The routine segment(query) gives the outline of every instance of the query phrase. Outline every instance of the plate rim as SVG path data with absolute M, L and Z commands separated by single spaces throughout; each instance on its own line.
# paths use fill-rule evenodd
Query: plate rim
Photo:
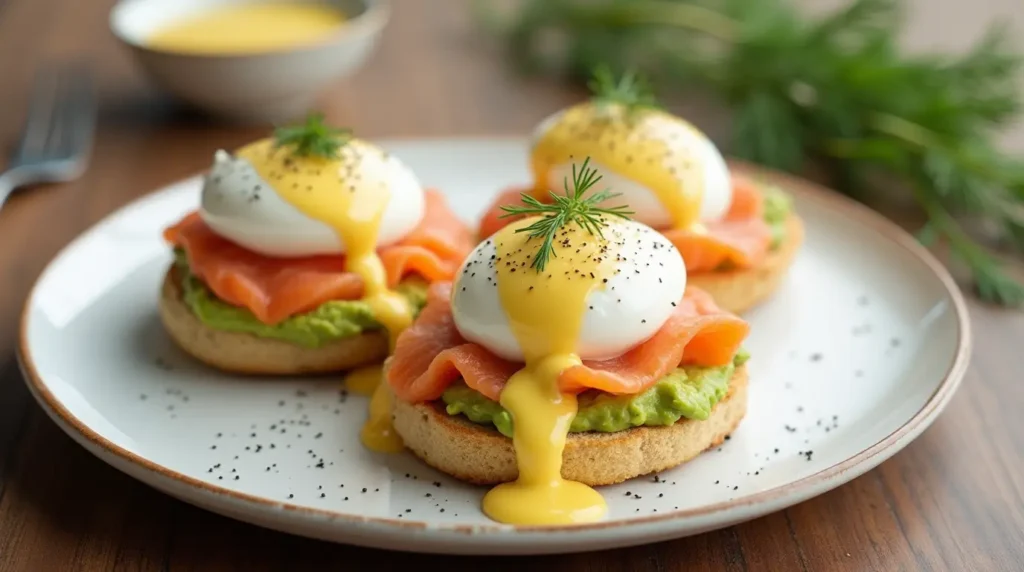
M 78 234 L 51 258 L 34 282 L 24 302 L 18 326 L 17 356 L 24 381 L 39 404 L 61 419 L 62 424 L 107 454 L 203 494 L 292 513 L 353 524 L 385 526 L 396 532 L 428 529 L 436 533 L 523 535 L 538 533 L 580 533 L 623 527 L 661 524 L 702 517 L 767 503 L 788 497 L 811 498 L 835 487 L 828 485 L 839 475 L 865 465 L 867 472 L 910 443 L 899 443 L 908 436 L 913 440 L 929 426 L 954 396 L 967 371 L 973 346 L 973 333 L 964 296 L 947 268 L 929 251 L 900 226 L 866 205 L 810 180 L 727 156 L 730 168 L 768 180 L 801 196 L 848 215 L 857 222 L 887 238 L 922 263 L 938 281 L 951 302 L 958 328 L 955 354 L 952 362 L 933 392 L 919 410 L 886 436 L 846 459 L 797 480 L 743 497 L 698 507 L 635 518 L 623 518 L 587 524 L 556 526 L 512 526 L 500 524 L 433 524 L 429 522 L 361 515 L 274 501 L 262 496 L 232 490 L 199 480 L 127 450 L 99 434 L 70 412 L 53 394 L 38 372 L 29 348 L 27 332 L 30 312 L 39 286 L 55 265 L 86 236 L 131 208 L 173 187 L 195 178 L 201 171 L 175 180 L 119 206 Z M 526 138 L 511 135 L 468 136 L 395 136 L 373 139 L 380 145 L 450 142 L 525 142 Z M 95 452 L 90 451 L 102 461 L 112 464 Z M 881 455 L 881 461 L 870 462 Z M 894 446 L 900 446 L 886 456 Z

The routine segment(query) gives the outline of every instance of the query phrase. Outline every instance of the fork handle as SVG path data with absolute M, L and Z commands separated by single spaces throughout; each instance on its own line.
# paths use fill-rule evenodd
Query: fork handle
M 2 208 L 7 199 L 13 191 L 19 187 L 32 182 L 38 174 L 35 170 L 24 166 L 12 168 L 0 174 L 0 208 Z
M 11 174 L 11 170 L 0 175 L 0 208 L 2 208 L 8 197 L 16 187 L 18 183 L 14 180 L 14 176 Z

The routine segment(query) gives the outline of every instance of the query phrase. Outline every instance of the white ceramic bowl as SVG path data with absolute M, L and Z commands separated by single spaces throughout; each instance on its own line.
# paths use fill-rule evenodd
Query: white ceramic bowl
M 146 40 L 155 30 L 168 23 L 212 7 L 242 2 L 264 2 L 269 0 L 121 0 L 110 13 L 110 24 L 113 34 L 130 49 L 140 65 L 156 83 L 192 106 L 222 118 L 245 121 L 274 122 L 295 119 L 307 112 L 330 84 L 351 74 L 363 64 L 373 49 L 391 14 L 387 0 L 326 0 L 346 14 L 347 22 L 328 38 L 301 47 L 242 55 L 215 55 L 176 53 L 155 50 L 147 47 Z M 290 0 L 298 2 L 314 2 L 318 0 Z

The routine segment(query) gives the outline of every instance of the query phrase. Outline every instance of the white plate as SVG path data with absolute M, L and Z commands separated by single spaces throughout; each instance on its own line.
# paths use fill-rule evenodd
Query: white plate
M 807 224 L 807 240 L 789 276 L 772 301 L 750 313 L 750 413 L 727 443 L 680 468 L 603 489 L 611 510 L 605 523 L 546 531 L 495 525 L 480 512 L 479 502 L 486 489 L 465 485 L 439 474 L 409 455 L 379 456 L 364 451 L 357 439 L 367 400 L 344 394 L 336 378 L 249 381 L 207 370 L 176 349 L 162 330 L 156 311 L 157 290 L 171 256 L 159 232 L 197 204 L 199 179 L 185 180 L 121 209 L 75 240 L 46 269 L 31 294 L 23 317 L 20 358 L 30 389 L 51 418 L 84 447 L 118 469 L 169 494 L 212 511 L 274 529 L 334 541 L 410 551 L 461 553 L 550 553 L 600 549 L 658 541 L 706 531 L 761 516 L 825 492 L 873 468 L 916 438 L 945 407 L 961 379 L 970 353 L 968 322 L 962 298 L 943 268 L 905 233 L 865 208 L 799 181 L 775 176 L 796 193 L 796 207 Z M 527 180 L 525 142 L 511 138 L 382 142 L 417 170 L 424 183 L 444 190 L 459 213 L 472 223 L 500 187 Z

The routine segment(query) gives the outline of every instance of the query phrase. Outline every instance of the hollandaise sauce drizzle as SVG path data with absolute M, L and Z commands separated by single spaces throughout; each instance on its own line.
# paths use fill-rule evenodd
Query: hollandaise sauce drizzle
M 377 242 L 382 218 L 390 197 L 388 182 L 378 175 L 384 169 L 359 169 L 361 161 L 383 161 L 382 151 L 359 140 L 347 141 L 334 156 L 295 156 L 287 147 L 277 148 L 273 140 L 266 139 L 244 147 L 236 153 L 251 162 L 258 174 L 273 186 L 283 199 L 305 215 L 332 228 L 346 248 L 346 270 L 361 277 L 364 284 L 363 301 L 370 306 L 376 319 L 387 331 L 391 349 L 399 334 L 412 323 L 412 310 L 404 297 L 389 288 L 385 269 L 377 253 Z M 401 441 L 390 425 L 390 394 L 381 382 L 380 366 L 360 371 L 356 376 L 357 389 L 373 393 L 370 406 L 370 417 L 362 432 L 363 443 L 369 448 L 381 451 L 401 450 Z
M 377 365 L 361 369 L 351 373 L 346 379 L 346 384 L 356 392 L 370 395 L 369 416 L 361 431 L 360 437 L 362 442 L 367 448 L 378 452 L 389 453 L 396 453 L 402 451 L 404 446 L 403 442 L 391 424 L 392 404 L 392 395 L 388 386 L 383 381 L 383 375 L 382 366 Z M 372 390 L 366 390 L 372 384 Z
M 570 163 L 576 158 L 588 157 L 610 171 L 643 185 L 653 192 L 669 214 L 675 228 L 699 230 L 699 219 L 704 185 L 700 157 L 691 153 L 692 145 L 675 144 L 681 138 L 703 137 L 692 126 L 680 119 L 657 109 L 630 110 L 624 105 L 610 104 L 603 106 L 588 101 L 569 108 L 543 133 L 532 151 L 531 163 L 535 184 L 535 193 L 543 193 L 537 199 L 545 199 L 549 188 L 558 181 L 551 181 L 553 167 Z
M 563 479 L 561 472 L 563 453 L 570 425 L 577 412 L 576 395 L 560 391 L 558 379 L 563 370 L 581 363 L 576 349 L 587 297 L 595 288 L 599 288 L 614 269 L 614 260 L 608 260 L 608 240 L 592 234 L 577 224 L 566 225 L 556 231 L 557 252 L 539 272 L 531 268 L 532 257 L 537 254 L 537 239 L 516 231 L 538 221 L 537 216 L 512 223 L 495 235 L 497 282 L 500 301 L 524 356 L 525 366 L 511 377 L 500 396 L 500 403 L 513 416 L 513 442 L 517 458 L 519 475 L 516 481 L 500 485 L 488 492 L 483 501 L 483 510 L 492 519 L 509 524 L 550 525 L 598 521 L 608 511 L 603 497 L 588 485 Z

